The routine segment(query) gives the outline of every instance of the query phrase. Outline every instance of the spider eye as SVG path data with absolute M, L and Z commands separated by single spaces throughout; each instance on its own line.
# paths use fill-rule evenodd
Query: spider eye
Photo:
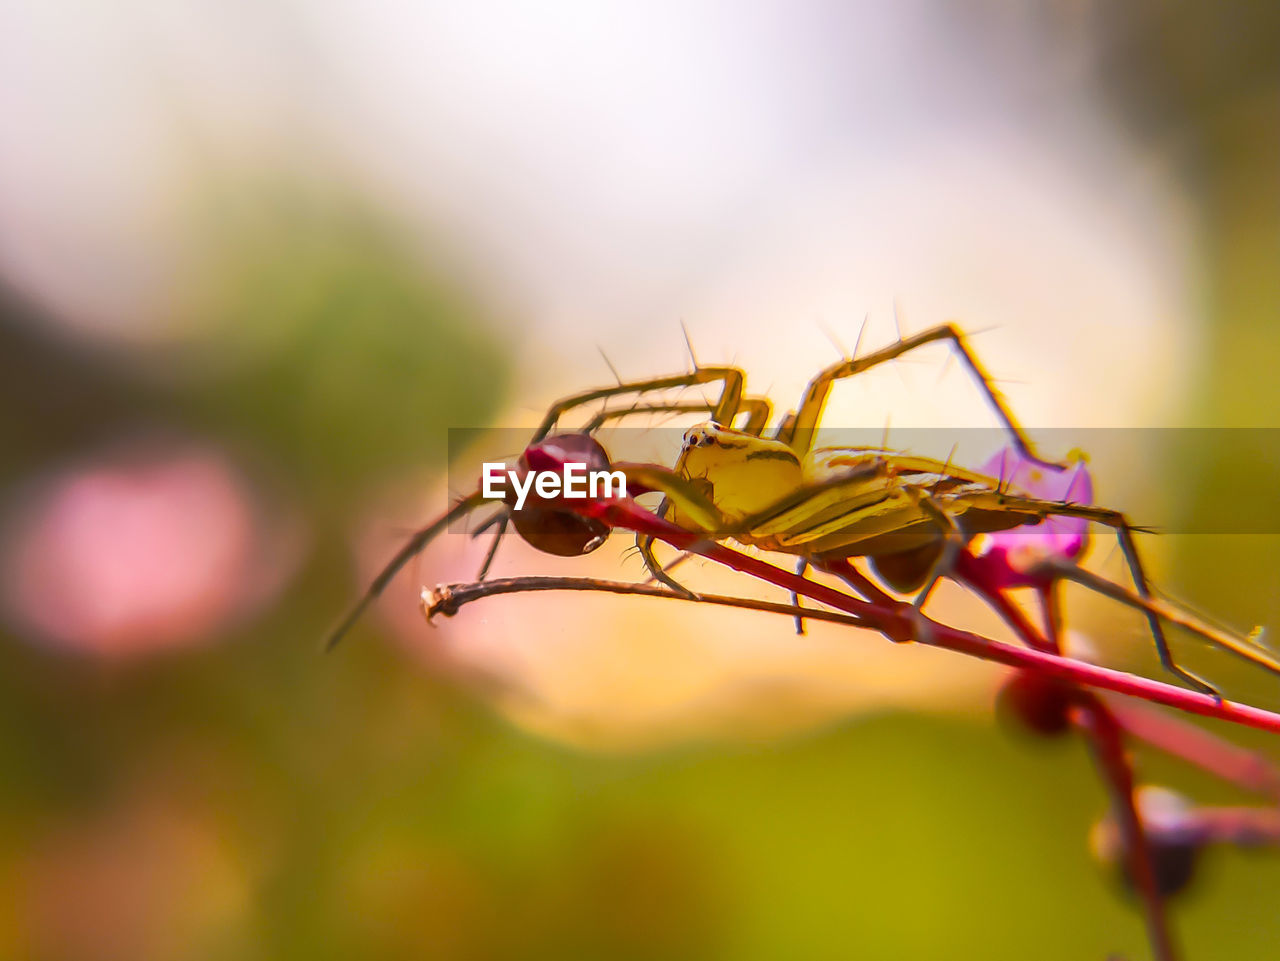
M 692 428 L 685 434 L 684 445 L 686 449 L 695 447 L 712 446 L 717 442 L 717 438 L 715 434 L 711 429 L 703 427 Z

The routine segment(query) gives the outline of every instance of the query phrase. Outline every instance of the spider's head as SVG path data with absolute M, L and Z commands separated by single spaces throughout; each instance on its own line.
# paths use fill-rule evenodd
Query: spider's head
M 708 457 L 714 457 L 722 461 L 742 457 L 761 446 L 770 447 L 776 446 L 785 447 L 777 442 L 764 439 L 740 430 L 722 425 L 714 421 L 706 421 L 693 426 L 686 430 L 683 436 L 682 456 L 688 457 L 692 451 L 705 450 Z
M 713 421 L 707 421 L 689 428 L 683 435 L 682 449 L 686 452 L 694 448 L 721 446 L 723 440 L 728 440 L 729 444 L 733 443 L 731 439 L 734 435 L 746 436 L 741 432 L 723 426 Z
M 802 479 L 800 463 L 794 451 L 783 442 L 764 438 L 710 421 L 690 427 L 685 433 L 678 468 L 689 479 L 707 481 L 715 504 L 729 517 L 742 517 L 762 510 L 799 486 Z

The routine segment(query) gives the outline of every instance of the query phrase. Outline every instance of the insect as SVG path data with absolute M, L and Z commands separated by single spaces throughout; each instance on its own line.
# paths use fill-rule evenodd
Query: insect
M 810 565 L 842 576 L 856 590 L 885 596 L 879 585 L 852 567 L 850 559 L 867 558 L 881 582 L 901 594 L 914 594 L 913 608 L 919 613 L 937 582 L 952 573 L 956 559 L 975 536 L 1038 523 L 1052 517 L 1080 518 L 1115 531 L 1163 668 L 1190 686 L 1219 697 L 1213 685 L 1176 664 L 1134 542 L 1135 529 L 1120 512 L 1097 506 L 1044 500 L 1011 491 L 1001 481 L 943 462 L 877 447 L 814 448 L 814 441 L 832 385 L 928 344 L 948 342 L 974 379 L 1022 458 L 1055 470 L 1063 467 L 1040 458 L 956 327 L 943 324 L 860 357 L 847 358 L 824 369 L 809 382 L 796 408 L 782 417 L 771 438 L 763 435 L 773 409 L 767 399 L 745 395 L 744 372 L 732 366 L 696 366 L 692 372 L 585 391 L 562 399 L 548 410 L 519 461 L 521 471 L 553 470 L 575 460 L 592 468 L 621 468 L 630 488 L 664 495 L 657 513 L 712 542 L 729 539 L 764 550 L 797 556 L 800 574 Z M 538 550 L 572 557 L 598 549 L 610 531 L 604 523 L 549 501 L 519 510 L 506 510 L 483 526 L 497 529 L 477 579 L 484 579 L 508 525 Z M 710 419 L 687 430 L 677 463 L 671 468 L 648 464 L 613 464 L 593 433 L 607 422 L 639 414 L 706 412 Z M 477 491 L 462 499 L 438 521 L 414 534 L 374 580 L 364 596 L 329 639 L 332 647 L 402 566 L 451 523 L 490 502 Z M 719 397 L 701 402 L 645 402 L 646 397 L 685 387 L 720 384 Z M 674 591 L 690 593 L 657 562 L 650 539 L 641 535 L 636 543 L 651 574 Z M 571 410 L 600 403 L 605 404 L 580 432 L 555 433 L 559 420 Z M 1278 674 L 1280 664 L 1253 648 L 1237 645 L 1231 649 Z M 629 407 L 609 407 L 613 398 L 634 396 Z

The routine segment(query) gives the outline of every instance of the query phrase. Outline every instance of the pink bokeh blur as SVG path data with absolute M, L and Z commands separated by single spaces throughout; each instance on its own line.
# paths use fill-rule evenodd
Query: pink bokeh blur
M 103 455 L 66 467 L 31 494 L 9 504 L 3 559 L 7 574 L 4 599 L 9 615 L 33 633 L 64 649 L 109 656 L 129 655 L 183 645 L 205 639 L 282 589 L 298 559 L 296 522 L 264 523 L 265 508 L 252 486 L 223 453 L 209 447 L 175 445 L 135 451 L 124 457 Z

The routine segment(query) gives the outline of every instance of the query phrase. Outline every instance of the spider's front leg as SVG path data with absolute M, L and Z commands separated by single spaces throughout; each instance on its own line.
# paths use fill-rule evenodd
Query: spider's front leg
M 694 402 L 635 405 L 629 408 L 606 409 L 597 414 L 584 428 L 587 433 L 592 433 L 610 420 L 618 420 L 637 414 L 672 413 L 715 413 L 715 405 Z M 661 565 L 653 551 L 653 538 L 637 534 L 636 547 L 653 579 L 663 584 L 677 593 L 690 599 L 696 599 L 695 595 L 669 575 L 667 566 Z M 748 415 L 740 431 L 754 437 L 759 437 L 767 423 L 772 412 L 771 401 L 762 397 L 742 397 L 738 413 Z M 667 517 L 670 507 L 665 498 L 655 512 L 661 518 Z M 478 580 L 482 580 L 488 568 L 487 564 L 481 570 Z M 495 543 L 487 560 L 492 560 L 492 551 L 497 549 Z
M 772 409 L 769 400 L 762 398 L 742 398 L 741 409 L 749 415 L 742 429 L 735 429 L 731 423 L 722 423 L 714 419 L 709 423 L 692 428 L 686 432 L 681 452 L 672 476 L 688 480 L 690 473 L 690 449 L 711 441 L 712 435 L 737 438 L 739 446 L 754 449 L 758 452 L 776 448 L 773 453 L 781 453 L 795 465 L 797 483 L 799 478 L 799 461 L 789 450 L 776 442 L 763 440 L 760 436 L 767 422 Z M 653 538 L 639 533 L 636 539 L 636 546 L 652 578 L 679 594 L 690 599 L 697 596 L 669 575 L 666 567 L 658 561 L 653 549 Z M 659 518 L 666 519 L 673 508 L 678 509 L 678 505 L 665 495 L 655 512 Z M 705 466 L 698 474 L 699 491 L 712 488 L 708 470 Z
M 353 606 L 325 641 L 325 650 L 331 650 L 340 641 L 369 606 L 383 591 L 398 572 L 454 521 L 459 520 L 486 503 L 479 490 L 459 501 L 439 519 L 414 533 L 375 578 L 359 601 Z
M 593 433 L 609 422 L 640 414 L 683 413 L 713 413 L 717 405 L 704 401 L 700 402 L 681 402 L 635 405 L 624 408 L 604 408 L 583 427 L 585 433 Z M 756 436 L 760 435 L 772 412 L 771 402 L 765 397 L 742 397 L 738 413 L 748 415 L 741 429 L 745 432 Z
M 711 406 L 712 418 L 719 423 L 732 423 L 741 406 L 745 384 L 745 376 L 740 368 L 724 366 L 700 367 L 688 373 L 625 383 L 578 393 L 561 399 L 550 407 L 529 443 L 536 443 L 553 431 L 561 416 L 574 408 L 626 394 L 642 395 L 653 392 L 719 382 L 723 385 L 719 399 Z
M 578 393 L 558 400 L 549 408 L 527 446 L 536 445 L 551 433 L 565 414 L 577 408 L 629 394 L 639 396 L 705 384 L 722 383 L 720 395 L 714 402 L 706 401 L 702 403 L 634 405 L 628 408 L 603 409 L 584 427 L 584 432 L 592 433 L 606 422 L 640 413 L 708 411 L 713 417 L 725 423 L 732 423 L 740 411 L 748 410 L 748 424 L 762 429 L 772 410 L 768 401 L 761 398 L 744 398 L 745 376 L 741 369 L 729 366 L 698 367 L 693 372 L 618 384 Z M 504 512 L 490 519 L 476 535 L 492 527 L 496 529 L 476 577 L 479 582 L 487 577 L 511 520 L 510 515 Z
M 705 486 L 684 476 L 682 472 L 653 465 L 619 464 L 627 478 L 628 490 L 643 493 L 662 493 L 663 499 L 656 513 L 660 517 L 674 521 L 678 526 L 706 534 L 708 542 L 717 540 L 728 525 L 728 519 L 707 494 Z M 651 577 L 683 597 L 696 601 L 697 595 L 670 576 L 653 552 L 653 537 L 638 533 L 636 540 L 637 548 Z

